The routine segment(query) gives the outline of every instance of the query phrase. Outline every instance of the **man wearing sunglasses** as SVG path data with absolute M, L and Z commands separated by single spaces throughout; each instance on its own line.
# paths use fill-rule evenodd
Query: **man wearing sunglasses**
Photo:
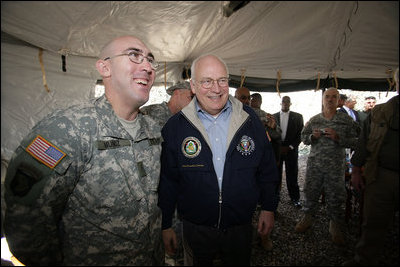
M 262 210 L 258 222 L 258 232 L 263 235 L 269 234 L 274 224 L 274 212 L 277 206 L 276 189 L 278 181 L 278 173 L 271 144 L 268 140 L 263 126 L 254 111 L 229 94 L 228 66 L 216 55 L 203 55 L 193 61 L 191 69 L 191 87 L 195 97 L 185 108 L 169 119 L 162 131 L 163 140 L 161 162 L 161 171 L 159 191 L 159 205 L 162 211 L 162 220 L 163 238 L 166 252 L 172 254 L 176 246 L 176 235 L 171 225 L 175 206 L 183 222 L 183 240 L 192 253 L 194 265 L 213 265 L 218 257 L 224 265 L 250 265 L 252 234 L 252 217 L 259 202 Z
M 11 251 L 17 259 L 26 265 L 102 265 L 126 266 L 131 265 L 162 265 L 164 258 L 161 237 L 161 213 L 157 205 L 157 189 L 159 180 L 161 145 L 161 130 L 159 124 L 148 116 L 143 116 L 138 108 L 148 101 L 149 93 L 155 78 L 155 70 L 158 65 L 148 47 L 136 37 L 124 36 L 113 40 L 102 49 L 95 66 L 103 79 L 106 94 L 92 102 L 55 111 L 36 125 L 23 140 L 17 149 L 10 163 L 5 181 L 5 198 L 7 207 L 4 222 L 5 234 Z

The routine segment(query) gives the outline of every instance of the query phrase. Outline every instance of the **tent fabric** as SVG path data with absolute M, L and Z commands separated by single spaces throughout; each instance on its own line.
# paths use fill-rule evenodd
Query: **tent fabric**
M 182 80 L 182 76 L 196 57 L 206 53 L 216 54 L 225 60 L 229 68 L 232 86 L 239 86 L 243 79 L 244 85 L 255 91 L 276 92 L 278 72 L 281 76 L 278 89 L 282 92 L 307 90 L 316 88 L 318 75 L 320 75 L 320 88 L 331 86 L 335 74 L 340 88 L 387 90 L 390 71 L 398 66 L 399 48 L 399 7 L 397 1 L 251 1 L 228 17 L 224 16 L 223 8 L 227 1 L 1 1 L 1 158 L 9 159 L 19 143 L 33 125 L 53 110 L 84 101 L 94 96 L 94 84 L 101 78 L 94 67 L 100 50 L 109 40 L 122 35 L 136 35 L 149 47 L 161 65 L 156 74 L 156 83 L 172 85 Z M 39 48 L 43 49 L 43 65 L 50 93 L 43 87 L 43 76 L 38 55 Z M 63 54 L 65 58 L 65 71 L 63 71 Z
M 219 55 L 226 61 L 232 74 L 240 75 L 242 69 L 246 69 L 246 77 L 275 78 L 278 70 L 282 72 L 282 79 L 316 79 L 319 71 L 324 78 L 334 71 L 339 78 L 387 78 L 386 70 L 398 66 L 398 39 L 399 14 L 398 1 L 252 1 L 229 17 L 223 17 L 223 1 L 76 1 L 72 2 L 32 1 L 2 1 L 1 18 L 1 30 L 31 44 L 53 52 L 89 57 L 96 57 L 104 43 L 117 36 L 127 34 L 134 34 L 144 41 L 151 49 L 157 60 L 171 64 L 185 65 L 201 54 L 212 53 Z
M 245 77 L 243 86 L 247 87 L 250 91 L 269 92 L 290 92 L 310 90 L 310 89 L 319 90 L 323 88 L 333 87 L 345 89 L 351 89 L 355 91 L 395 91 L 392 75 L 388 75 L 388 78 L 374 79 L 365 78 L 347 79 L 335 78 L 328 75 L 327 77 L 313 80 L 285 79 L 278 81 L 278 78 L 273 79 Z M 237 88 L 242 84 L 242 76 L 230 75 L 230 85 Z

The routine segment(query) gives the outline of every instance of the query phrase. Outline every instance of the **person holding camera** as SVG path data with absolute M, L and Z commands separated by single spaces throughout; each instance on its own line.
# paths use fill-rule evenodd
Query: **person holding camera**
M 339 91 L 332 87 L 325 90 L 323 97 L 323 108 L 322 112 L 312 117 L 305 125 L 302 131 L 301 138 L 305 145 L 311 145 L 311 148 L 307 163 L 304 192 L 305 197 L 304 210 L 304 214 L 300 221 L 296 224 L 295 231 L 300 233 L 306 231 L 312 224 L 314 220 L 313 216 L 318 208 L 318 201 L 322 190 L 324 190 L 328 215 L 330 219 L 329 228 L 333 243 L 340 245 L 345 242 L 341 229 L 344 219 L 342 207 L 345 201 L 346 193 L 344 184 L 345 166 L 345 148 L 355 148 L 360 131 L 360 126 L 351 117 L 344 113 L 336 110 L 339 97 Z
M 252 93 L 251 96 L 250 105 L 256 113 L 260 119 L 263 124 L 270 142 L 271 142 L 274 150 L 275 159 L 278 165 L 279 163 L 280 149 L 281 141 L 280 139 L 282 131 L 278 124 L 277 124 L 276 120 L 272 114 L 268 113 L 261 109 L 262 99 L 261 94 L 257 93 Z M 238 99 L 245 104 L 240 97 Z M 235 92 L 237 93 L 239 89 Z

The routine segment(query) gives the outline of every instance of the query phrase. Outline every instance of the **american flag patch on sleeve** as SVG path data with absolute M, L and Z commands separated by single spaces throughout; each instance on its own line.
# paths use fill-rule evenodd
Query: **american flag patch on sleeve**
M 31 143 L 26 149 L 26 151 L 40 162 L 53 169 L 66 155 L 65 153 L 49 142 L 39 135 L 31 142 Z

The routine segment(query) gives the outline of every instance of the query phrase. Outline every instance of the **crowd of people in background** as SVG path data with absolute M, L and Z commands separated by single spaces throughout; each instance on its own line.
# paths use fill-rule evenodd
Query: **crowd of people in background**
M 167 254 L 183 253 L 186 265 L 214 265 L 216 260 L 223 265 L 250 265 L 254 215 L 257 211 L 257 231 L 265 250 L 270 251 L 273 247 L 270 237 L 279 205 L 284 165 L 287 190 L 293 206 L 302 210 L 303 215 L 293 226 L 293 231 L 300 234 L 310 230 L 321 193 L 325 196 L 329 221 L 328 229 L 333 243 L 339 246 L 346 242 L 343 236 L 345 191 L 346 149 L 350 149 L 353 168 L 351 183 L 355 190 L 364 192 L 364 205 L 362 231 L 354 257 L 344 265 L 375 265 L 383 246 L 385 232 L 398 208 L 399 124 L 398 68 L 396 74 L 397 95 L 386 103 L 377 105 L 375 97 L 365 97 L 365 110 L 355 111 L 356 97 L 342 94 L 335 87 L 323 90 L 322 111 L 304 122 L 301 110 L 290 111 L 291 99 L 288 95 L 281 98 L 281 110 L 274 113 L 261 110 L 262 96 L 244 87 L 237 88 L 234 97 L 229 94 L 229 70 L 223 59 L 210 53 L 200 56 L 192 62 L 190 83 L 183 81 L 169 88 L 170 101 L 143 107 L 148 100 L 158 64 L 149 48 L 137 37 L 123 36 L 110 41 L 101 51 L 96 67 L 105 84 L 105 95 L 89 103 L 56 111 L 38 123 L 23 140 L 10 161 L 5 182 L 6 213 L 2 225 L 12 253 L 26 265 L 163 265 Z M 298 155 L 300 142 L 311 147 L 307 162 L 303 201 L 300 194 L 298 179 Z

